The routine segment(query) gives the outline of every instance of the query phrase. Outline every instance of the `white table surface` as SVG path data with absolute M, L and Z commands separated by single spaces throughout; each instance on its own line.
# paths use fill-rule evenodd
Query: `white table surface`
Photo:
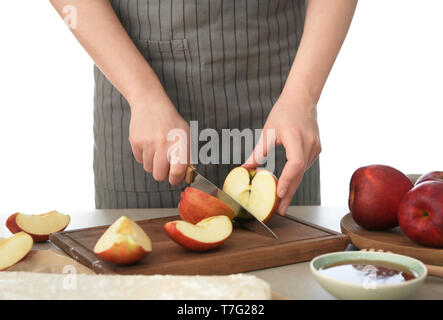
M 311 274 L 309 268 L 309 262 L 305 262 L 284 266 L 249 272 L 266 281 L 270 284 L 273 291 L 278 294 L 290 299 L 335 299 L 319 285 Z M 94 210 L 86 212 L 77 212 L 69 213 L 71 217 L 70 229 L 83 228 L 110 224 L 120 216 L 125 215 L 135 220 L 141 220 L 149 218 L 155 218 L 179 214 L 176 209 L 114 209 L 112 210 Z M 290 215 L 332 230 L 340 232 L 340 219 L 348 212 L 346 207 L 297 206 L 289 207 L 288 214 Z M 409 299 L 443 299 L 443 279 L 428 277 L 425 282 Z M 54 248 L 55 246 L 49 242 L 40 244 L 36 244 L 34 249 L 43 249 Z M 1 230 L 0 236 L 8 236 L 4 230 Z

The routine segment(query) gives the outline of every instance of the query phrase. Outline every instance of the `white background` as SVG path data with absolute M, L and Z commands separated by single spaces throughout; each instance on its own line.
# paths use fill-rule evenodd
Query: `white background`
M 413 1 L 409 0 L 361 0 L 347 39 L 329 78 L 318 107 L 323 150 L 321 161 L 322 203 L 327 206 L 346 206 L 349 180 L 353 171 L 363 165 L 378 163 L 388 164 L 408 173 L 420 173 L 443 168 L 443 90 L 442 85 L 443 63 L 442 18 L 443 2 L 438 0 Z M 65 26 L 48 1 L 23 1 L 4 1 L 0 14 L 1 49 L 0 54 L 0 154 L 0 230 L 5 218 L 13 212 L 38 213 L 54 209 L 67 213 L 94 209 L 94 196 L 92 162 L 93 140 L 92 122 L 93 108 L 93 85 L 92 62 Z

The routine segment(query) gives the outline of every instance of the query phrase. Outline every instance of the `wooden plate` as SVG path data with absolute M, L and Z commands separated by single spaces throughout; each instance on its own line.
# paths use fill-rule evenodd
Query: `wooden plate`
M 379 249 L 409 256 L 428 264 L 439 265 L 443 265 L 443 249 L 432 248 L 418 245 L 414 243 L 405 236 L 399 227 L 385 231 L 371 231 L 361 228 L 353 219 L 350 213 L 343 217 L 340 223 L 341 229 L 343 233 L 349 236 L 353 245 L 360 249 Z

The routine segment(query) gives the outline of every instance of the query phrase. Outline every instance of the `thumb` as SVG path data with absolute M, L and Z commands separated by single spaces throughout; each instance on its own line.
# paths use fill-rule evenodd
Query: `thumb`
M 248 159 L 242 166 L 247 168 L 252 169 L 256 168 L 264 163 L 269 151 L 273 149 L 275 145 L 275 129 L 263 129 L 258 142 L 255 147 Z

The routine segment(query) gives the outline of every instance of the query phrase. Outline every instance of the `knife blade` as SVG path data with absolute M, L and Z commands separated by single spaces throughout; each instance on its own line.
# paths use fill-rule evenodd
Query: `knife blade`
M 250 212 L 234 199 L 198 172 L 194 166 L 189 165 L 186 173 L 185 180 L 190 186 L 213 196 L 224 202 L 232 208 L 237 215 L 234 221 L 243 227 L 253 232 L 266 236 L 271 236 L 277 239 L 280 239 L 278 237 L 268 226 L 258 219 Z M 241 211 L 241 219 L 238 215 Z

